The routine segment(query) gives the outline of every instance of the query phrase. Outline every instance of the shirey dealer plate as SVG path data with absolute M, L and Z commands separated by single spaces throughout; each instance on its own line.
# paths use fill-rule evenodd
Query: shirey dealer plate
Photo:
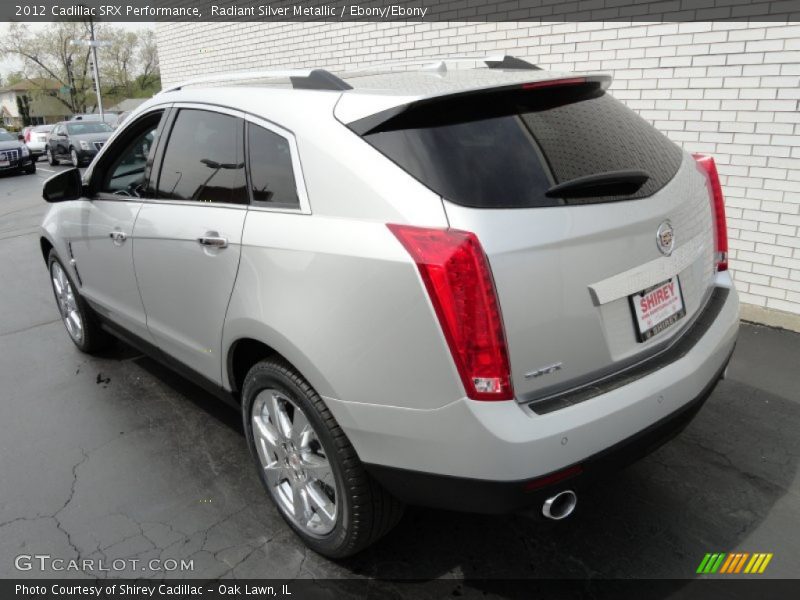
M 633 310 L 638 342 L 643 342 L 663 331 L 685 316 L 686 313 L 678 276 L 677 275 L 668 280 L 632 295 L 629 298 Z

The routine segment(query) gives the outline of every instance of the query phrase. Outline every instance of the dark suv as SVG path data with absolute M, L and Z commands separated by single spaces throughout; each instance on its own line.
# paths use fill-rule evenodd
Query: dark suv
M 72 121 L 58 123 L 53 129 L 48 139 L 45 152 L 50 165 L 58 165 L 60 159 L 68 159 L 74 167 L 79 167 L 84 164 L 90 162 L 113 132 L 112 128 L 104 123 L 96 121 Z
M 21 142 L 15 134 L 11 134 L 4 131 L 0 131 L 0 173 L 25 171 L 28 174 L 36 172 L 36 166 L 31 157 L 31 153 L 25 144 Z

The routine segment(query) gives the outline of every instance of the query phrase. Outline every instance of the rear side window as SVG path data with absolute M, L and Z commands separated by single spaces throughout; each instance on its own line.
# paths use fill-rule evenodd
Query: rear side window
M 299 201 L 293 169 L 290 146 L 288 141 L 283 137 L 271 131 L 253 124 L 248 124 L 248 143 L 249 163 L 252 197 L 254 203 L 283 208 L 299 208 Z
M 244 121 L 240 118 L 210 111 L 190 109 L 181 109 L 176 118 L 167 143 L 160 171 L 157 196 L 161 199 L 224 203 L 248 203 L 244 164 Z
M 416 178 L 449 201 L 465 206 L 480 208 L 523 208 L 629 200 L 650 196 L 671 180 L 683 160 L 681 149 L 634 112 L 596 86 L 583 85 L 535 90 L 518 90 L 451 97 L 414 106 L 363 133 L 364 139 Z M 548 197 L 545 192 L 556 185 L 584 177 L 607 173 L 632 170 L 645 172 L 650 177 L 634 191 L 619 192 L 599 187 L 581 197 Z

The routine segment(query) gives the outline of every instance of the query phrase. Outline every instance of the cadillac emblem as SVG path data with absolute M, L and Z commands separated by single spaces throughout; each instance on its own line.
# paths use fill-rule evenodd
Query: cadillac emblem
M 669 220 L 662 222 L 657 231 L 657 246 L 661 253 L 666 256 L 670 256 L 674 248 L 675 241 L 673 228 Z

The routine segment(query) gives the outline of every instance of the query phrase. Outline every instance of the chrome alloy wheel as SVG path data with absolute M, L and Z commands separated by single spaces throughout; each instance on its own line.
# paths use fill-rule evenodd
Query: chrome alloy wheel
M 337 493 L 334 475 L 319 438 L 305 415 L 298 406 L 283 393 L 274 389 L 264 389 L 255 397 L 251 414 L 253 436 L 261 465 L 274 498 L 288 518 L 300 529 L 311 536 L 323 537 L 335 528 L 337 516 Z
M 69 280 L 61 265 L 57 262 L 53 262 L 51 266 L 51 278 L 59 310 L 61 314 L 67 330 L 69 334 L 75 342 L 80 343 L 83 341 L 84 331 L 84 326 L 80 311 L 78 307 L 76 296 Z

